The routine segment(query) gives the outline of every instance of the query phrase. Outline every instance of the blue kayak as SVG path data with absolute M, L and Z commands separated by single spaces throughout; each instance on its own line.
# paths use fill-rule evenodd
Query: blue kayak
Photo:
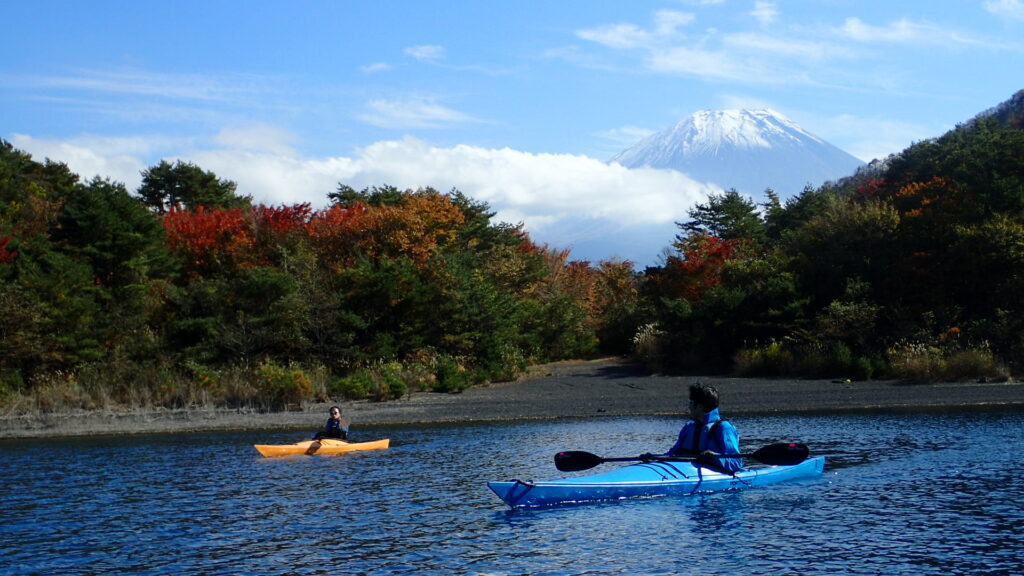
M 549 481 L 529 481 L 517 480 L 488 482 L 490 489 L 507 504 L 513 508 L 547 506 L 572 503 L 683 495 L 766 485 L 784 481 L 822 475 L 825 459 L 819 456 L 805 460 L 799 464 L 784 466 L 769 466 L 742 470 L 734 475 L 720 473 L 704 468 L 695 467 L 691 462 L 669 461 L 657 461 L 634 464 L 603 473 Z

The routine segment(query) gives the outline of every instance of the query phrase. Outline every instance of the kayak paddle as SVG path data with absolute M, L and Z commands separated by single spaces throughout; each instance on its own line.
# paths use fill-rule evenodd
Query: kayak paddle
M 604 458 L 588 452 L 580 451 L 565 451 L 557 453 L 554 457 L 556 468 L 561 471 L 569 472 L 586 470 L 607 462 L 646 461 L 696 461 L 699 457 L 649 456 Z M 720 458 L 749 458 L 764 464 L 773 465 L 794 465 L 806 460 L 810 452 L 806 445 L 794 443 L 777 443 L 765 446 L 750 454 L 733 454 L 715 455 Z

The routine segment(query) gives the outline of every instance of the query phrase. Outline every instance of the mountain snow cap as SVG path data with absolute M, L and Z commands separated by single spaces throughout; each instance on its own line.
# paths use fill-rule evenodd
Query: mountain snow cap
M 619 153 L 610 161 L 631 168 L 674 169 L 700 181 L 709 182 L 726 189 L 732 187 L 752 196 L 758 196 L 768 187 L 786 197 L 798 194 L 808 184 L 818 185 L 825 181 L 852 174 L 863 162 L 803 129 L 784 115 L 769 109 L 728 109 L 724 110 L 702 110 L 659 132 L 649 135 L 633 146 Z

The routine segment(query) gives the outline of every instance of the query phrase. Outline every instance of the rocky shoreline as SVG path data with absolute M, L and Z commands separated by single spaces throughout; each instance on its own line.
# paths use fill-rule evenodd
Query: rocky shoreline
M 970 382 L 911 384 L 892 381 L 857 382 L 822 380 L 765 379 L 706 376 L 650 376 L 618 358 L 555 363 L 531 368 L 521 380 L 475 387 L 458 394 L 415 393 L 406 399 L 381 403 L 362 401 L 340 403 L 346 416 L 360 427 L 409 424 L 685 414 L 688 385 L 698 382 L 714 385 L 720 391 L 723 413 L 729 416 L 745 414 L 891 410 L 966 410 L 1005 407 L 1024 407 L 1024 384 L 1013 382 Z M 328 404 L 311 404 L 293 412 L 259 413 L 253 410 L 202 409 L 113 412 L 80 412 L 26 416 L 0 416 L 0 439 L 258 429 L 314 429 L 323 424 Z

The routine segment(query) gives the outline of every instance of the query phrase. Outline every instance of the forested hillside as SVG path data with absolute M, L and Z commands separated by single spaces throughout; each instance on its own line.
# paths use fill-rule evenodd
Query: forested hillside
M 628 315 L 635 304 L 634 276 L 628 263 L 572 263 L 567 253 L 536 245 L 520 227 L 492 223 L 489 208 L 455 191 L 446 195 L 430 189 L 405 192 L 386 186 L 358 192 L 340 185 L 326 209 L 314 210 L 308 205 L 264 206 L 236 193 L 234 184 L 190 164 L 164 162 L 145 171 L 142 187 L 133 195 L 120 184 L 98 179 L 83 183 L 61 163 L 38 162 L 4 142 L 0 155 L 0 389 L 8 400 L 29 393 L 45 410 L 66 403 L 88 406 L 115 405 L 252 404 L 273 408 L 319 397 L 394 399 L 413 389 L 453 391 L 481 381 L 515 377 L 528 363 L 587 356 L 603 350 L 622 353 L 621 321 L 606 314 Z
M 806 191 L 782 205 L 774 196 L 767 206 L 758 207 L 732 191 L 690 211 L 691 220 L 681 223 L 676 245 L 679 253 L 660 268 L 648 270 L 644 296 L 655 308 L 654 319 L 660 338 L 650 340 L 653 357 L 664 363 L 694 367 L 712 363 L 744 373 L 881 376 L 927 379 L 997 376 L 1019 369 L 1024 361 L 1024 135 L 1020 124 L 1024 102 L 1022 94 L 937 139 L 921 142 L 841 182 Z
M 674 253 L 661 265 L 636 274 L 629 262 L 574 262 L 566 252 L 535 244 L 521 226 L 493 222 L 489 207 L 457 191 L 401 190 L 386 186 L 357 191 L 341 183 L 325 207 L 257 205 L 229 182 L 192 164 L 163 162 L 147 170 L 137 192 L 103 178 L 83 182 L 63 164 L 37 161 L 3 141 L 0 146 L 0 399 L 13 410 L 51 410 L 63 407 L 249 405 L 273 410 L 317 398 L 397 398 L 412 390 L 458 391 L 477 382 L 514 378 L 528 363 L 630 352 L 657 371 L 712 370 L 744 374 L 919 379 L 1006 377 L 1024 365 L 1024 99 L 1023 94 L 934 140 L 923 141 L 842 181 L 806 191 L 782 204 L 772 192 L 763 207 L 731 190 L 693 208 L 679 227 Z

